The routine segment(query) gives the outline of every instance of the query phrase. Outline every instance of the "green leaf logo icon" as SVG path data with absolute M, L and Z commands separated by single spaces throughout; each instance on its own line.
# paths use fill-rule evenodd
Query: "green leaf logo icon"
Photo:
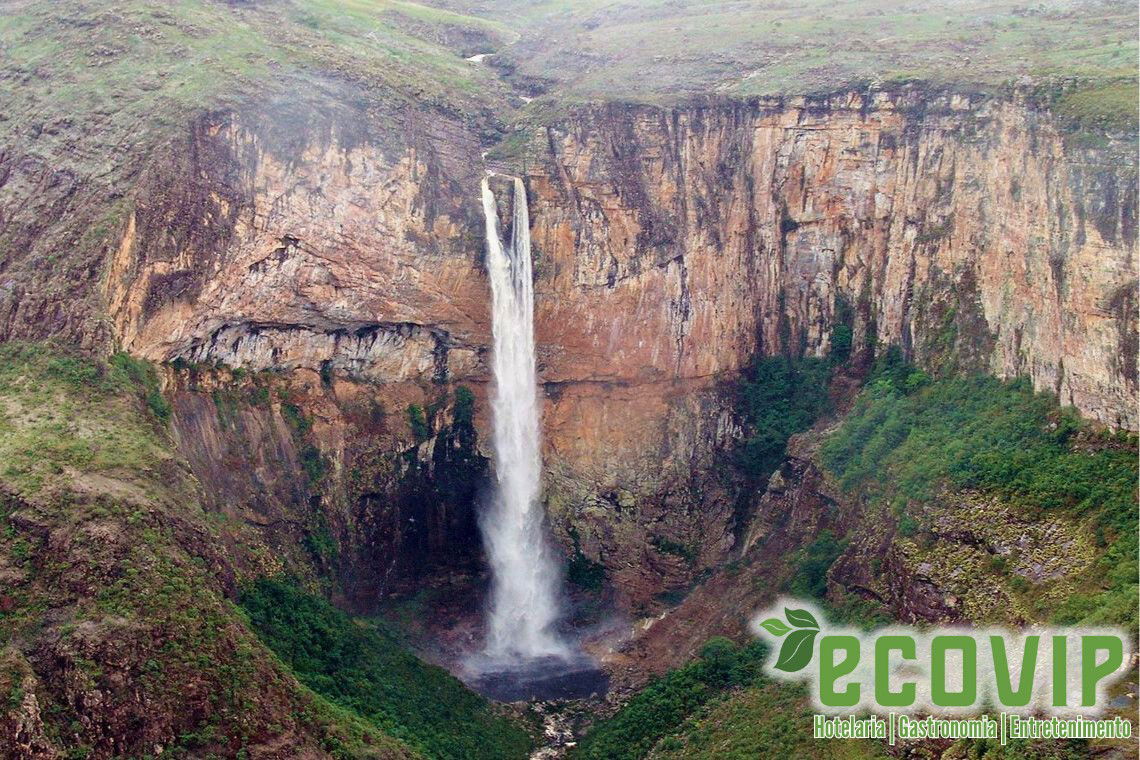
M 814 616 L 809 612 L 805 610 L 794 610 L 785 608 L 784 612 L 789 623 L 798 628 L 809 628 L 819 631 L 819 624 Z
M 770 617 L 758 622 L 758 626 L 773 637 L 785 637 L 781 644 L 774 668 L 790 673 L 802 670 L 811 662 L 814 652 L 814 644 L 820 632 L 819 622 L 813 613 L 804 609 L 793 609 L 785 607 L 783 610 L 786 623 L 778 617 Z
M 814 612 L 804 609 L 794 609 L 781 605 L 769 611 L 769 615 L 781 606 L 783 610 L 783 619 L 777 616 L 768 617 L 763 619 L 755 618 L 753 624 L 758 632 L 782 639 L 775 664 L 771 667 L 777 670 L 793 673 L 803 670 L 813 660 L 815 643 L 821 632 L 821 626 Z M 780 601 L 787 603 L 795 600 L 787 599 Z
M 782 636 L 793 630 L 777 618 L 769 618 L 760 623 L 762 627 L 774 636 Z
M 803 669 L 810 661 L 813 655 L 815 639 L 819 632 L 818 630 L 800 629 L 792 632 L 785 640 L 780 650 L 775 668 L 787 672 L 795 672 Z

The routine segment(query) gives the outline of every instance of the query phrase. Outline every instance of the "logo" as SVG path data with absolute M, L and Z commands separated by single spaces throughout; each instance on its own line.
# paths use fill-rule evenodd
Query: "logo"
M 868 632 L 849 627 L 830 627 L 818 607 L 796 599 L 784 598 L 754 617 L 752 630 L 773 645 L 765 671 L 779 680 L 806 682 L 817 709 L 824 713 L 869 713 L 881 715 L 975 715 L 992 709 L 1018 716 L 1036 715 L 1098 717 L 1109 705 L 1108 688 L 1126 674 L 1132 663 L 1131 638 L 1117 628 L 1072 628 L 1040 627 L 1029 629 L 938 627 L 919 628 L 896 625 Z

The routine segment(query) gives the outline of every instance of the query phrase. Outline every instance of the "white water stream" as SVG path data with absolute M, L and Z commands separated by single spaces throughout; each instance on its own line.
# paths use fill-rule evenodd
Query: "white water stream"
M 499 234 L 496 200 L 486 176 L 481 185 L 486 227 L 486 263 L 492 291 L 494 396 L 492 401 L 494 461 L 497 487 L 492 505 L 481 517 L 480 525 L 493 576 L 485 654 L 492 662 L 503 663 L 547 657 L 568 658 L 572 652 L 554 629 L 559 615 L 558 587 L 560 575 L 544 531 L 540 494 L 541 458 L 533 318 L 533 291 L 529 220 L 526 193 L 522 180 L 514 177 L 512 226 L 509 245 L 505 245 Z

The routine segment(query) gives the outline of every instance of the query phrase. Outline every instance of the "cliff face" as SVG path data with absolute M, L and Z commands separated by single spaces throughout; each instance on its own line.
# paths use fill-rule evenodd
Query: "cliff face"
M 848 323 L 856 344 L 899 343 L 913 360 L 935 371 L 981 370 L 1005 377 L 1023 375 L 1100 422 L 1135 429 L 1136 353 L 1136 167 L 1131 161 L 1117 162 L 1111 149 L 1069 149 L 1049 118 L 1023 103 L 983 101 L 962 96 L 877 95 L 732 104 L 717 103 L 670 110 L 614 105 L 588 110 L 544 130 L 529 170 L 536 256 L 542 277 L 537 323 L 549 403 L 547 422 L 552 510 L 571 524 L 594 526 L 603 556 L 610 536 L 631 520 L 644 531 L 716 551 L 731 543 L 718 478 L 706 472 L 711 453 L 731 443 L 734 433 L 729 401 L 715 387 L 758 353 L 827 354 L 834 325 Z M 636 515 L 623 511 L 622 492 L 633 491 Z M 611 568 L 626 573 L 627 554 Z
M 299 554 L 340 578 L 352 601 L 365 607 L 435 565 L 462 565 L 479 554 L 473 500 L 486 475 L 486 460 L 474 448 L 472 421 L 453 425 L 454 390 L 470 383 L 481 415 L 490 329 L 480 258 L 477 139 L 463 124 L 440 117 L 388 114 L 384 118 L 346 107 L 344 111 L 217 113 L 198 119 L 172 156 L 149 167 L 108 264 L 103 287 L 118 343 L 132 354 L 170 364 L 165 382 L 174 404 L 174 436 L 207 490 L 212 508 L 259 528 L 285 558 Z M 413 409 L 423 429 L 412 429 Z
M 780 101 L 710 102 L 668 110 L 618 105 L 587 107 L 533 134 L 523 169 L 530 191 L 549 509 L 557 535 L 604 565 L 632 603 L 685 584 L 732 547 L 734 478 L 721 456 L 741 435 L 728 382 L 757 353 L 827 354 L 835 324 L 851 326 L 856 344 L 896 343 L 931 370 L 975 369 L 1003 376 L 1024 375 L 1101 422 L 1135 429 L 1136 309 L 1135 299 L 1136 167 L 1116 160 L 1112 146 L 1069 148 L 1049 117 L 1025 103 L 912 92 Z M 149 174 L 109 265 L 104 290 L 116 334 L 126 350 L 150 358 L 284 372 L 313 423 L 311 437 L 330 469 L 319 490 L 352 522 L 363 493 L 392 493 L 348 486 L 377 476 L 357 463 L 354 447 L 427 461 L 432 455 L 405 409 L 429 409 L 435 434 L 448 426 L 450 393 L 460 383 L 474 390 L 476 430 L 486 430 L 489 322 L 477 193 L 479 141 L 460 122 L 432 119 L 430 130 L 398 132 L 352 113 L 312 116 L 223 113 L 196 122 L 182 152 Z M 351 426 L 352 406 L 363 398 L 383 409 L 383 426 Z M 198 434 L 183 413 L 175 421 L 187 441 Z M 204 453 L 199 475 L 212 480 Z
M 477 141 L 457 123 L 423 119 L 433 134 L 379 130 L 370 115 L 350 113 L 293 117 L 281 125 L 273 113 L 250 116 L 226 113 L 194 123 L 181 161 L 157 168 L 148 178 L 109 267 L 106 290 L 110 313 L 123 348 L 151 359 L 214 362 L 250 369 L 328 368 L 378 382 L 460 379 L 484 373 L 477 353 L 487 344 L 486 306 L 479 270 L 474 199 L 478 182 Z
M 985 101 L 962 96 L 876 95 L 696 106 L 672 111 L 610 105 L 548 128 L 543 162 L 532 170 L 536 246 L 550 275 L 541 314 L 548 380 L 664 380 L 703 378 L 740 368 L 755 351 L 826 354 L 832 327 L 843 318 L 836 301 L 852 306 L 857 343 L 873 329 L 879 342 L 900 344 L 920 362 L 936 365 L 952 354 L 959 364 L 1004 376 L 1025 375 L 1098 421 L 1134 429 L 1136 171 L 1111 150 L 1066 149 L 1052 121 L 1023 103 Z

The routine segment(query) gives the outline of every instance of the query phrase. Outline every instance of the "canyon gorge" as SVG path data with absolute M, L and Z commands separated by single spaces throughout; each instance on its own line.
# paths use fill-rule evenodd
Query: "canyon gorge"
M 13 694 L 0 745 L 15 757 L 57 758 L 79 741 L 97 757 L 158 755 L 218 711 L 208 693 L 240 694 L 255 758 L 336 756 L 324 733 L 340 719 L 305 707 L 283 662 L 263 652 L 234 607 L 251 581 L 284 575 L 356 616 L 420 615 L 405 634 L 422 657 L 451 667 L 481 644 L 488 568 L 477 524 L 495 476 L 492 299 L 481 184 L 485 174 L 502 230 L 529 223 L 543 507 L 557 566 L 568 569 L 567 616 L 614 683 L 609 712 L 653 677 L 690 662 L 712 635 L 745 639 L 748 616 L 785 588 L 822 532 L 845 539 L 826 562 L 825 591 L 833 601 L 860 597 L 902 622 L 1032 622 L 1060 594 L 1083 589 L 1112 544 L 1085 517 L 1028 511 L 980 488 L 949 487 L 922 510 L 926 544 L 900 529 L 900 517 L 843 488 L 819 452 L 860 406 L 860 390 L 889 351 L 930 381 L 990 375 L 1077 411 L 1087 451 L 1134 447 L 1137 428 L 1137 168 L 1134 131 L 1074 126 L 1051 98 L 1024 81 L 999 89 L 914 80 L 841 85 L 815 94 L 687 94 L 670 102 L 570 97 L 541 109 L 524 100 L 558 85 L 456 58 L 489 79 L 487 106 L 371 97 L 369 81 L 331 75 L 313 87 L 178 111 L 161 133 L 107 136 L 78 123 L 28 125 L 14 109 L 13 138 L 0 148 L 0 341 L 135 373 L 149 390 L 108 404 L 156 451 L 137 467 L 69 465 L 0 481 L 8 543 L 31 542 L 33 558 L 0 558 L 0 611 L 45 610 L 45 624 L 5 638 L 3 661 Z M 128 536 L 145 529 L 162 536 L 155 556 L 190 575 L 224 635 L 206 651 L 227 664 L 251 650 L 249 669 L 188 678 L 186 693 L 156 695 L 132 684 L 147 662 L 163 662 L 178 625 L 135 622 L 125 612 L 83 606 L 132 574 Z M 736 462 L 758 425 L 742 411 L 741 390 L 759 361 L 829 361 L 826 410 L 796 430 L 778 464 L 754 478 Z M 1009 576 L 987 602 L 973 588 L 1006 555 L 1049 597 L 1039 609 L 1021 601 Z M 0 407 L 0 433 L 37 425 L 34 402 L 15 394 Z M 11 387 L 30 393 L 38 360 L 10 352 Z M 380 737 L 365 740 L 373 756 L 435 756 Z M 54 420 L 81 439 L 103 428 L 78 418 Z M 205 736 L 200 746 L 228 758 L 237 744 Z M 480 31 L 461 52 L 494 48 Z M 42 601 L 46 588 L 67 589 L 68 600 Z M 58 500 L 88 505 L 61 516 Z

